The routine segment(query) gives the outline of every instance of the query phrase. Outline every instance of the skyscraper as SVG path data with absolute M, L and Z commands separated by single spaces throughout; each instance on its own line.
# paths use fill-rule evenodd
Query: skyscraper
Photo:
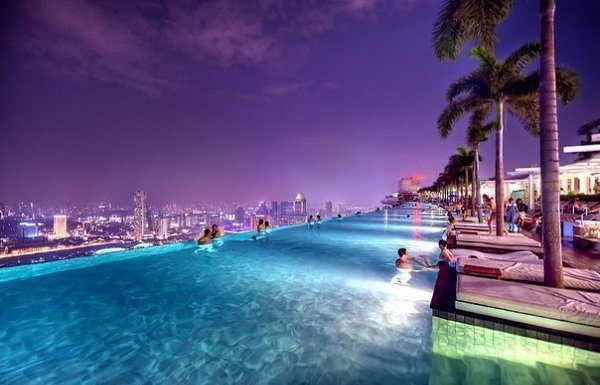
M 307 201 L 305 197 L 302 193 L 298 193 L 294 201 L 294 213 L 298 215 L 305 215 L 307 212 Z
M 54 220 L 53 229 L 54 237 L 59 238 L 64 238 L 68 236 L 67 227 L 67 216 L 65 215 L 54 215 Z
M 330 217 L 333 216 L 333 203 L 330 201 L 329 201 L 325 203 L 325 215 L 326 217 Z
M 242 207 L 238 207 L 234 212 L 235 220 L 235 222 L 241 224 L 244 222 L 245 218 L 245 212 L 243 208 Z
M 141 241 L 144 235 L 147 225 L 147 197 L 146 192 L 140 190 L 135 193 L 134 198 L 134 239 L 137 241 Z

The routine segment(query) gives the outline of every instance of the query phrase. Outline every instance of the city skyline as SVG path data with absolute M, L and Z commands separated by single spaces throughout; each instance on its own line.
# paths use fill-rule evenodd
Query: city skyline
M 0 96 L 0 124 L 3 144 L 0 153 L 0 201 L 98 201 L 127 202 L 138 188 L 150 192 L 156 202 L 281 200 L 302 190 L 311 200 L 374 203 L 395 190 L 399 178 L 419 174 L 425 184 L 434 179 L 456 147 L 465 143 L 461 128 L 446 141 L 439 140 L 435 122 L 444 105 L 445 85 L 476 65 L 464 53 L 456 63 L 438 63 L 430 47 L 431 27 L 439 5 L 437 1 L 325 1 L 316 6 L 277 1 L 178 3 L 107 2 L 100 5 L 90 2 L 6 2 L 0 6 L 3 29 L 0 38 L 1 89 Z M 582 81 L 581 95 L 569 108 L 558 108 L 561 145 L 579 144 L 576 128 L 597 116 L 600 85 L 595 66 L 600 53 L 580 50 L 573 42 L 600 33 L 600 25 L 594 18 L 600 11 L 600 3 L 591 0 L 557 3 L 557 62 L 578 72 Z M 498 56 L 504 56 L 525 41 L 539 38 L 537 3 L 522 1 L 499 30 Z M 507 118 L 505 170 L 537 163 L 538 138 L 530 137 L 515 119 Z M 483 144 L 482 176 L 493 176 L 493 139 Z M 564 162 L 573 157 L 560 154 Z

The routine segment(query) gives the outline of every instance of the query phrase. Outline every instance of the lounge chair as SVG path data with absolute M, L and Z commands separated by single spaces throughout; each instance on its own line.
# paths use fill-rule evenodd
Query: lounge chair
M 493 235 L 467 234 L 459 234 L 456 237 L 455 248 L 462 248 L 473 249 L 486 252 L 505 253 L 516 251 L 530 251 L 540 256 L 542 252 L 542 247 L 540 243 L 519 233 L 513 233 L 500 237 Z
M 505 280 L 540 284 L 544 282 L 543 260 L 522 262 L 518 261 L 463 258 L 459 258 L 457 265 L 457 271 L 461 273 Z M 566 288 L 588 291 L 600 292 L 600 272 L 595 270 L 564 267 L 563 270 L 563 281 Z
M 486 259 L 497 260 L 520 261 L 534 262 L 540 260 L 538 256 L 530 251 L 517 251 L 503 254 L 493 253 L 487 253 L 475 250 L 465 249 L 452 249 L 452 253 L 455 257 L 460 258 L 469 258 Z
M 457 278 L 455 309 L 467 312 L 549 329 L 572 333 L 579 335 L 600 338 L 600 294 L 566 289 L 558 289 L 535 285 L 531 285 L 501 280 L 496 280 L 459 274 Z

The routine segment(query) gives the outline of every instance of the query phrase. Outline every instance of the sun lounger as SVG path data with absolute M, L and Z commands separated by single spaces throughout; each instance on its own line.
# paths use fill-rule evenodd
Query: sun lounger
M 487 223 L 465 222 L 456 222 L 455 225 L 455 229 L 459 231 L 461 230 L 482 231 L 489 231 L 489 229 Z M 495 229 L 495 225 L 494 224 L 493 229 Z
M 480 259 L 504 260 L 515 261 L 523 261 L 534 262 L 539 260 L 538 256 L 530 251 L 517 251 L 503 254 L 493 253 L 487 253 L 475 250 L 465 249 L 452 249 L 452 253 L 455 257 L 460 258 L 465 258 L 474 257 Z
M 522 262 L 504 260 L 488 260 L 468 258 L 459 258 L 457 265 L 457 271 L 462 273 L 506 280 L 534 283 L 540 284 L 544 282 L 543 260 Z M 588 269 L 568 268 L 563 268 L 563 281 L 566 288 L 590 291 L 600 292 L 600 272 Z
M 462 234 L 459 233 L 456 237 L 456 242 L 454 246 L 457 248 L 468 248 L 488 252 L 506 253 L 513 251 L 530 251 L 541 256 L 542 250 L 540 242 L 530 239 L 519 233 L 513 233 L 500 237 L 493 235 L 484 235 Z
M 593 337 L 600 338 L 600 294 L 566 289 L 558 289 L 535 285 L 463 275 L 458 275 L 457 280 L 456 309 L 463 311 L 539 327 Z

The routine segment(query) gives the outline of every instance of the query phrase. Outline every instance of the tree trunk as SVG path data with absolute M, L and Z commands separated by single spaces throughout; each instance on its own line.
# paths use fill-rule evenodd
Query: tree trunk
M 465 167 L 465 188 L 464 192 L 465 192 L 464 202 L 464 206 L 465 212 L 467 211 L 469 206 L 468 203 L 468 187 L 469 181 L 468 176 L 469 178 L 468 171 L 468 167 Z
M 476 205 L 478 222 L 481 223 L 483 222 L 482 204 L 481 191 L 480 169 L 479 158 L 479 151 L 478 147 L 475 147 L 475 173 L 474 171 L 475 176 L 476 190 L 474 195 L 476 196 Z
M 544 269 L 544 281 L 548 286 L 557 287 L 563 287 L 562 274 L 562 254 L 560 224 L 559 148 L 556 96 L 554 26 L 555 0 L 540 0 L 541 29 L 540 86 L 539 100 L 540 106 L 540 152 L 542 211 L 542 234 Z
M 470 206 L 471 208 L 470 213 L 472 217 L 474 217 L 476 208 L 475 209 L 476 202 L 475 193 L 476 195 L 476 190 L 475 183 L 476 179 L 475 170 L 475 163 L 473 163 L 471 174 L 471 202 Z
M 503 161 L 503 106 L 503 102 L 499 101 L 496 106 L 496 120 L 497 124 L 496 139 L 496 168 L 495 183 L 496 205 L 496 236 L 504 236 L 504 201 L 503 186 L 504 182 Z

